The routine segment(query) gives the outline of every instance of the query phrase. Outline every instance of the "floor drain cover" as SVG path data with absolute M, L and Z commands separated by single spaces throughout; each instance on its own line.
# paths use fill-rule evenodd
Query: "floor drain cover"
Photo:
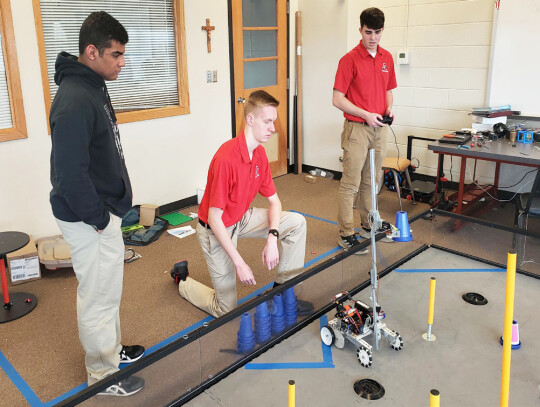
M 368 379 L 363 379 L 355 382 L 354 387 L 355 392 L 361 397 L 365 399 L 372 400 L 377 400 L 383 397 L 385 393 L 384 387 L 374 380 Z
M 475 305 L 484 305 L 488 303 L 488 301 L 485 297 L 480 294 L 471 292 L 471 293 L 464 294 L 462 297 L 465 302 Z

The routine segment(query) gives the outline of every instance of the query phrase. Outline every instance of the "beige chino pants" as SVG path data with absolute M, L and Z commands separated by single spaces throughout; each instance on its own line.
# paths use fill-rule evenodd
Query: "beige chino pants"
M 237 305 L 236 269 L 232 261 L 219 242 L 212 231 L 197 224 L 197 234 L 201 248 L 205 256 L 214 288 L 213 289 L 189 277 L 184 281 L 180 281 L 179 286 L 180 295 L 197 307 L 214 316 L 218 317 L 234 309 Z M 278 265 L 276 282 L 282 283 L 294 277 L 303 271 L 305 255 L 306 239 L 306 222 L 304 217 L 298 213 L 282 212 L 278 229 L 280 236 L 280 260 Z M 269 229 L 267 209 L 252 208 L 247 211 L 239 222 L 227 229 L 235 247 L 239 238 L 267 238 Z
M 121 231 L 121 218 L 110 213 L 110 222 L 100 235 L 92 226 L 81 222 L 67 222 L 56 219 L 64 238 L 70 247 L 74 270 L 79 283 L 77 291 L 77 313 L 79 338 L 86 353 L 85 359 L 88 381 L 90 385 L 119 370 L 121 343 L 121 335 L 119 309 L 122 295 L 124 263 L 124 244 Z
M 368 225 L 367 217 L 371 209 L 371 189 L 370 166 L 369 149 L 374 148 L 375 154 L 376 181 L 378 185 L 383 161 L 386 155 L 388 126 L 378 127 L 371 127 L 364 123 L 358 123 L 345 120 L 343 131 L 341 137 L 341 146 L 343 150 L 343 173 L 338 193 L 338 223 L 340 236 L 348 236 L 354 234 L 354 219 L 353 204 L 357 192 L 359 194 L 358 207 L 362 224 Z

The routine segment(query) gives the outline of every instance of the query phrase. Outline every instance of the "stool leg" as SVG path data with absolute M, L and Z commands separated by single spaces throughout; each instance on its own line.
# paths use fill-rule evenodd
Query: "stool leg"
M 411 192 L 412 200 L 413 200 L 413 204 L 416 205 L 416 203 L 413 189 L 408 168 L 405 168 L 405 173 L 407 181 L 407 183 Z
M 391 169 L 392 172 L 394 177 L 396 189 L 396 193 L 397 191 L 400 206 L 400 210 L 403 211 L 402 207 L 401 198 L 401 193 L 399 184 L 399 180 L 397 172 L 393 169 Z

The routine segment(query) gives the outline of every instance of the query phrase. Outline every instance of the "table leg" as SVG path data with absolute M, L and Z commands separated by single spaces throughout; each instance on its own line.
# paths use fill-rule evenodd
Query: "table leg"
M 500 162 L 496 162 L 495 176 L 494 179 L 494 187 L 495 197 L 497 197 L 498 193 L 498 187 L 500 171 Z
M 458 202 L 457 204 L 456 213 L 461 214 L 462 212 L 463 201 L 464 189 L 464 183 L 466 167 L 466 157 L 461 157 L 460 178 L 459 182 L 458 197 Z

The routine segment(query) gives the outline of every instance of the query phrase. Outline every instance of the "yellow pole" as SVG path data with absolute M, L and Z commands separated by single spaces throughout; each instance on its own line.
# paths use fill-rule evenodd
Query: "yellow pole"
M 435 296 L 436 279 L 435 277 L 431 277 L 430 284 L 429 305 L 428 320 L 428 324 L 430 325 L 434 324 L 433 323 L 434 306 Z
M 431 389 L 430 394 L 430 407 L 439 407 L 440 405 L 440 393 L 439 391 L 435 389 Z
M 423 339 L 429 341 L 435 341 L 437 337 L 431 333 L 433 321 L 434 309 L 435 295 L 436 281 L 436 277 L 431 277 L 430 282 L 429 304 L 428 317 L 428 332 L 421 335 Z
M 295 407 L 295 381 L 290 379 L 288 389 L 289 389 L 288 394 L 288 406 L 291 407 Z
M 503 351 L 500 406 L 503 407 L 507 407 L 509 399 L 510 372 L 511 360 L 511 348 L 512 332 L 513 316 L 514 300 L 515 286 L 516 264 L 516 252 L 508 252 L 507 263 L 506 292 L 503 338 Z

